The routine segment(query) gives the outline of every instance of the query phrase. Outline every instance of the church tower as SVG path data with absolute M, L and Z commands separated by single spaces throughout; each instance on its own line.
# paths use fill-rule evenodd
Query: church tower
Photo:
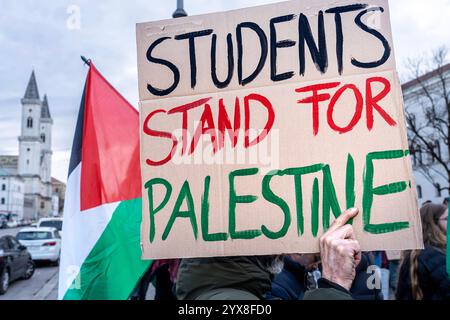
M 52 120 L 49 108 L 47 95 L 44 95 L 41 112 L 40 123 L 40 139 L 42 144 L 41 151 L 42 160 L 41 165 L 41 176 L 42 182 L 48 184 L 51 188 L 51 164 L 52 150 L 51 146 L 52 142 L 52 130 L 53 120 Z
M 41 102 L 34 70 L 29 80 L 24 97 L 21 101 L 22 105 L 22 122 L 21 135 L 19 138 L 19 153 L 18 174 L 23 178 L 25 190 L 24 201 L 24 216 L 31 217 L 36 219 L 43 217 L 48 216 L 52 209 L 51 165 L 52 152 L 51 148 L 52 136 L 52 129 L 53 121 L 50 112 L 46 94 Z
M 29 80 L 24 97 L 21 101 L 22 105 L 22 114 L 21 135 L 19 138 L 19 157 L 18 174 L 24 177 L 40 176 L 41 147 L 40 128 L 40 123 L 42 103 L 40 98 L 34 71 L 33 71 Z M 35 190 L 26 190 L 25 193 L 31 193 Z

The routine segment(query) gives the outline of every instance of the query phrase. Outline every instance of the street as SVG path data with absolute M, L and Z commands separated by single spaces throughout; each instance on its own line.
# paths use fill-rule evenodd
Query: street
M 58 286 L 58 274 L 59 268 L 54 266 L 49 263 L 41 262 L 43 263 L 37 263 L 35 272 L 31 279 L 27 280 L 19 280 L 12 283 L 6 294 L 0 296 L 0 300 L 57 300 L 58 292 L 57 294 Z M 11 235 L 15 236 L 23 227 L 18 228 L 0 229 L 0 237 L 7 235 Z M 155 292 L 153 285 L 150 286 L 148 290 L 146 300 L 153 300 Z
M 37 263 L 35 272 L 31 279 L 27 280 L 19 280 L 12 283 L 6 294 L 0 296 L 0 300 L 57 300 L 58 278 L 58 268 L 48 263 Z M 11 235 L 15 236 L 20 229 L 23 229 L 22 228 L 0 229 L 0 237 L 7 235 Z
M 24 228 L 25 227 L 20 227 L 16 228 L 12 228 L 4 229 L 0 229 L 0 237 L 7 235 L 9 235 L 16 236 L 16 235 L 20 230 Z

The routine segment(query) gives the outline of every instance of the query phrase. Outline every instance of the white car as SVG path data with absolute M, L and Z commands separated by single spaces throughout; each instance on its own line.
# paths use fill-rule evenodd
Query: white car
M 23 245 L 26 246 L 31 255 L 33 260 L 36 261 L 44 260 L 53 262 L 55 265 L 59 265 L 61 248 L 61 239 L 59 232 L 56 228 L 43 227 L 39 228 L 27 228 L 20 230 L 16 237 L 19 242 Z
M 17 228 L 19 225 L 17 221 L 16 220 L 12 220 L 7 222 L 7 227 L 10 228 Z
M 56 228 L 59 232 L 60 235 L 62 235 L 62 228 L 63 220 L 62 218 L 58 218 L 54 217 L 52 218 L 42 218 L 38 221 L 37 226 L 38 228 L 45 227 L 51 227 Z

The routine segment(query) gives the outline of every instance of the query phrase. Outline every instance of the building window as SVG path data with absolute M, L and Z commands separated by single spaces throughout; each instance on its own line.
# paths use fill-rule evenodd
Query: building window
M 41 140 L 44 144 L 46 139 L 45 135 L 46 134 L 41 134 Z
M 59 189 L 57 188 L 55 190 L 57 194 L 59 191 Z
M 26 161 L 27 165 L 29 165 L 29 160 Z
M 4 205 L 5 203 L 5 198 L 1 198 L 1 204 Z
M 437 140 L 435 143 L 435 151 L 438 157 L 441 158 L 441 149 L 440 142 Z
M 416 148 L 417 155 L 418 157 L 418 161 L 419 165 L 422 165 L 423 163 L 423 159 L 421 147 L 420 146 Z
M 413 165 L 416 166 L 417 164 L 417 157 L 416 150 L 414 145 L 411 145 L 410 148 L 410 154 L 412 158 Z
M 422 199 L 422 189 L 420 185 L 417 185 L 417 191 L 419 200 L 420 199 Z
M 32 128 L 33 126 L 33 119 L 32 117 L 28 117 L 27 122 L 27 128 Z
M 4 184 L 2 184 L 2 191 L 5 191 L 6 189 L 6 185 Z
M 27 152 L 30 152 L 32 150 L 29 148 L 27 148 Z
M 436 197 L 441 197 L 442 195 L 441 188 L 440 184 L 436 183 L 438 184 L 435 184 L 436 192 Z
M 43 202 L 42 201 L 40 206 L 42 210 L 43 209 L 45 208 L 45 203 Z

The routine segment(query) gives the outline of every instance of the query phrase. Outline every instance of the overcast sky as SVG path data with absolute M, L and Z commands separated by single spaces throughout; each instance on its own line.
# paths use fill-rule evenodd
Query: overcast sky
M 138 99 L 137 84 L 135 23 L 170 18 L 175 8 L 176 0 L 137 0 L 133 1 L 117 0 L 19 0 L 0 0 L 0 154 L 18 154 L 18 136 L 20 132 L 20 99 L 23 95 L 32 69 L 36 70 L 36 75 L 41 96 L 48 94 L 51 113 L 54 120 L 53 139 L 53 176 L 61 180 L 66 181 L 70 151 L 78 109 L 87 69 L 78 57 L 82 54 L 92 59 L 97 67 L 112 84 L 136 107 Z M 406 77 L 404 66 L 405 60 L 409 57 L 417 57 L 443 45 L 450 47 L 450 0 L 390 0 L 394 43 L 399 72 L 402 78 Z M 185 0 L 186 11 L 191 15 L 220 11 L 277 2 L 272 0 Z M 80 28 L 73 24 L 74 8 L 80 12 Z

